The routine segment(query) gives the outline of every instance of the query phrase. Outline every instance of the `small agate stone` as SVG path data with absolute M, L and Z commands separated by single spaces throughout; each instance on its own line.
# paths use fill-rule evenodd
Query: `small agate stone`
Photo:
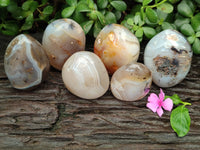
M 91 52 L 85 51 L 81 51 L 83 52 L 78 52 L 72 55 L 65 63 L 62 69 L 62 78 L 65 85 L 68 90 L 75 95 L 81 98 L 88 99 L 95 99 L 101 96 L 108 90 L 109 84 L 109 77 L 106 69 L 104 65 L 98 56 Z
M 128 64 L 121 67 L 114 73 L 111 79 L 111 90 L 113 94 L 117 99 L 127 101 L 134 101 L 142 99 L 143 97 L 147 95 L 150 89 L 152 81 L 152 76 L 150 70 L 144 65 L 140 63 L 130 63 L 132 64 Z
M 45 52 L 40 43 L 35 39 L 28 35 L 21 34 L 14 38 L 9 44 L 6 50 L 4 58 L 4 64 L 5 72 L 9 80 L 14 88 L 19 89 L 28 89 L 33 88 L 39 85 L 46 77 L 49 71 L 50 66 L 49 61 Z
M 80 25 L 71 19 L 58 19 L 48 25 L 44 32 L 42 43 L 44 47 L 51 64 L 53 67 L 59 70 L 62 70 L 63 65 L 66 60 L 74 53 L 78 51 L 82 51 L 85 50 L 85 40 L 86 40 L 84 32 Z
M 188 73 L 190 69 L 193 52 L 192 52 L 190 44 L 188 43 L 186 38 L 180 33 L 174 30 L 168 29 L 161 32 L 152 38 L 148 43 L 145 49 L 144 56 L 144 64 L 152 71 L 153 81 L 154 83 L 160 87 L 170 87 L 174 86 L 179 83 L 185 78 Z
M 105 65 L 109 73 L 109 74 L 113 74 L 118 68 L 122 66 L 132 62 L 136 62 L 138 58 L 140 50 L 140 45 L 138 40 L 135 35 L 128 30 L 128 29 L 121 25 L 117 24 L 112 24 L 105 26 L 100 32 L 95 41 L 94 47 L 94 51 L 101 59 Z

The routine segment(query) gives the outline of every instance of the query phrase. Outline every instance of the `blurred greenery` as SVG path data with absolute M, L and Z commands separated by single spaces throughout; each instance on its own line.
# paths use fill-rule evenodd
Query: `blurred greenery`
M 117 23 L 124 25 L 126 27 L 137 36 L 140 42 L 147 39 L 151 39 L 155 35 L 161 31 L 167 29 L 174 29 L 180 31 L 184 35 L 185 35 L 192 47 L 195 54 L 200 54 L 200 0 L 129 0 L 49 0 L 19 0 L 21 1 L 13 0 L 0 0 L 0 33 L 7 35 L 16 35 L 22 33 L 27 33 L 40 32 L 44 31 L 47 25 L 53 21 L 60 18 L 71 18 L 81 25 L 85 33 L 96 37 L 103 27 L 108 24 Z

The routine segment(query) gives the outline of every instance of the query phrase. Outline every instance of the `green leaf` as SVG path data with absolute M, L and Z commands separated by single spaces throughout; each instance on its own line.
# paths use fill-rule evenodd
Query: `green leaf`
M 187 38 L 188 42 L 191 44 L 193 44 L 196 38 L 195 36 L 190 36 L 188 37 Z
M 177 105 L 183 103 L 183 102 L 177 94 L 175 94 L 171 96 L 165 96 L 164 100 L 165 99 L 168 98 L 172 99 L 174 105 Z
M 106 8 L 108 4 L 108 0 L 97 0 L 97 6 L 101 9 L 102 9 Z
M 148 27 L 142 27 L 145 35 L 148 39 L 150 39 L 154 36 L 156 35 L 156 30 L 154 28 Z
M 161 25 L 163 30 L 168 29 L 174 29 L 174 26 L 168 22 L 163 22 L 162 25 Z
M 22 5 L 22 9 L 27 11 L 27 9 L 28 11 L 33 1 L 31 0 L 27 0 L 29 1 L 25 1 Z
M 1 32 L 6 35 L 16 35 L 19 31 L 19 27 L 17 22 L 13 21 L 9 21 L 5 23 L 2 25 L 2 27 Z
M 106 22 L 106 24 L 110 24 L 115 23 L 117 22 L 115 14 L 111 12 L 107 12 L 105 16 Z
M 86 17 L 84 14 L 77 11 L 75 11 L 72 17 L 76 22 L 80 24 L 86 21 L 87 20 L 89 19 L 87 18 Z
M 127 7 L 126 3 L 123 1 L 113 1 L 109 3 L 117 10 L 120 11 L 125 11 Z
M 66 7 L 66 8 L 62 10 L 61 14 L 63 18 L 67 18 L 71 16 L 73 13 L 75 9 L 75 7 L 73 6 L 69 7 Z
M 182 25 L 180 29 L 181 33 L 185 35 L 186 36 L 190 36 L 195 34 L 195 33 L 191 25 L 189 24 L 185 24 L 183 25 Z
M 101 30 L 102 28 L 102 26 L 100 22 L 98 21 L 96 21 L 94 25 L 93 36 L 96 37 L 97 37 L 97 36 Z
M 33 12 L 37 9 L 38 5 L 39 5 L 37 1 L 33 1 L 31 4 L 30 9 L 31 12 Z
M 193 17 L 191 19 L 191 24 L 194 30 L 196 31 L 200 31 L 200 13 L 197 14 Z
M 134 24 L 132 17 L 131 19 L 130 17 L 127 21 L 128 25 L 129 25 L 133 26 Z
M 34 21 L 33 14 L 30 14 L 26 19 L 24 24 L 22 25 L 21 30 L 27 30 L 31 29 Z
M 90 31 L 94 22 L 95 21 L 92 20 L 84 22 L 81 24 L 81 26 L 83 29 L 86 35 L 89 31 Z
M 10 4 L 10 0 L 0 0 L 0 6 L 2 7 L 6 7 Z
M 53 7 L 51 6 L 47 6 L 43 9 L 42 13 L 43 11 L 43 14 L 48 15 L 52 14 L 53 12 Z
M 139 38 L 143 36 L 143 29 L 141 28 L 137 28 L 139 29 L 135 32 L 135 36 Z
M 76 11 L 81 12 L 90 12 L 91 10 L 88 5 L 84 2 L 79 2 L 81 3 L 78 3 L 76 10 Z
M 101 12 L 97 11 L 96 10 L 96 14 L 98 18 L 98 19 L 102 25 L 105 25 L 106 23 L 104 16 Z
M 192 17 L 193 15 L 193 11 L 191 7 L 190 9 L 190 7 L 185 0 L 182 0 L 178 5 L 177 9 L 180 14 L 186 17 Z
M 156 11 L 151 8 L 147 7 L 146 10 L 146 15 L 149 21 L 153 23 L 156 23 L 158 20 L 158 16 L 156 12 Z
M 152 2 L 152 0 L 143 0 L 142 4 L 144 5 L 142 6 L 145 6 Z
M 119 20 L 121 17 L 122 16 L 120 11 L 116 11 L 114 12 L 117 20 Z
M 142 7 L 141 9 L 142 5 L 140 4 L 136 4 L 138 5 L 134 5 L 131 10 L 131 14 L 135 15 L 136 13 L 141 11 Z
M 181 0 L 169 0 L 170 3 L 174 4 L 180 1 Z
M 195 54 L 200 54 L 200 42 L 199 38 L 196 38 L 192 46 L 192 49 Z
M 140 13 L 138 13 L 140 12 L 136 13 L 133 20 L 134 20 L 134 24 L 141 26 L 145 23 L 144 22 L 141 17 Z
M 45 4 L 49 1 L 47 0 L 42 0 L 41 2 L 43 3 L 41 4 Z
M 69 4 L 71 6 L 76 6 L 77 4 L 77 0 L 66 0 L 67 4 Z
M 200 31 L 198 32 L 196 32 L 196 37 L 200 37 Z
M 173 129 L 177 134 L 179 137 L 183 137 L 184 136 L 189 132 L 191 120 L 189 114 L 188 109 L 183 105 L 176 107 L 171 113 L 170 120 L 171 125 Z
M 190 19 L 189 18 L 185 18 L 181 16 L 178 16 L 174 23 L 177 27 L 178 28 L 180 28 L 182 25 L 190 23 Z M 194 27 L 193 26 L 193 28 L 194 28 Z
M 18 6 L 16 2 L 12 1 L 11 1 L 9 5 L 7 7 L 8 12 L 13 13 L 18 9 Z
M 169 3 L 166 2 L 162 4 L 157 7 L 158 9 L 166 13 L 170 13 L 173 12 L 173 6 Z

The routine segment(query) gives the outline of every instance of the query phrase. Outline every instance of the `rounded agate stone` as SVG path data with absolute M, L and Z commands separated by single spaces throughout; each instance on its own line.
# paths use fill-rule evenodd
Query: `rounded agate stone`
M 78 52 L 72 55 L 65 63 L 62 69 L 62 78 L 65 85 L 68 90 L 75 95 L 82 98 L 89 99 L 95 99 L 101 96 L 108 90 L 109 84 L 109 77 L 106 69 L 104 65 L 98 56 L 91 52 L 85 51 L 81 51 L 83 52 Z
M 190 44 L 188 43 L 186 38 L 180 33 L 174 30 L 168 29 L 161 32 L 152 38 L 147 45 L 145 49 L 144 56 L 144 64 L 152 71 L 153 81 L 154 83 L 160 87 L 170 87 L 174 86 L 179 83 L 185 78 L 188 73 L 190 69 L 193 52 L 192 52 Z
M 128 30 L 128 29 L 121 25 L 117 24 L 112 24 L 105 26 L 100 32 L 95 41 L 94 47 L 94 51 L 101 59 L 105 65 L 109 73 L 109 74 L 113 74 L 118 68 L 122 66 L 132 62 L 136 62 L 138 58 L 140 50 L 140 45 L 138 40 L 135 35 Z
M 114 73 L 111 79 L 111 90 L 113 94 L 117 99 L 127 101 L 134 101 L 142 99 L 145 95 L 146 96 L 150 89 L 152 81 L 152 76 L 150 70 L 144 65 L 140 63 L 130 63 L 132 64 L 128 64 L 121 67 Z
M 46 77 L 49 71 L 49 67 L 50 67 L 49 61 L 46 55 L 44 50 L 39 42 L 35 39 L 28 35 L 22 34 L 14 38 L 9 44 L 6 50 L 4 58 L 4 64 L 5 72 L 9 80 L 14 88 L 19 89 L 29 89 L 35 87 L 41 83 Z
M 85 50 L 85 40 L 86 40 L 84 32 L 80 25 L 71 19 L 58 19 L 48 25 L 44 32 L 42 43 L 44 47 L 51 64 L 53 67 L 59 70 L 62 70 L 63 65 L 66 60 L 74 53 L 78 51 L 82 51 Z

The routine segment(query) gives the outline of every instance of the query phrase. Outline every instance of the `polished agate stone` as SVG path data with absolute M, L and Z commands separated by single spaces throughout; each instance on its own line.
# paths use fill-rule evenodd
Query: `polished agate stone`
M 4 58 L 4 64 L 5 72 L 9 80 L 14 88 L 19 89 L 28 89 L 33 88 L 39 85 L 46 77 L 49 71 L 50 64 L 46 54 L 40 43 L 35 39 L 29 35 L 21 34 L 14 38 L 9 44 L 6 50 Z
M 82 98 L 87 99 L 95 99 L 101 96 L 108 90 L 109 84 L 109 77 L 106 69 L 104 65 L 98 56 L 91 52 L 85 51 L 81 51 L 83 52 L 78 52 L 72 55 L 65 63 L 62 69 L 62 78 L 65 85 L 68 90 L 75 95 Z
M 117 99 L 127 101 L 134 101 L 142 99 L 145 95 L 146 96 L 150 89 L 152 81 L 152 77 L 151 72 L 146 66 L 140 63 L 130 63 L 132 64 L 128 64 L 121 67 L 114 73 L 111 79 L 111 90 L 113 94 Z
M 95 41 L 94 47 L 94 51 L 101 59 L 105 65 L 109 73 L 109 74 L 113 74 L 118 68 L 122 66 L 132 62 L 136 62 L 138 58 L 140 50 L 140 45 L 138 40 L 135 35 L 131 33 L 128 29 L 121 25 L 117 24 L 112 24 L 105 26 L 100 32 Z
M 42 43 L 44 47 L 50 61 L 50 64 L 55 68 L 59 70 L 62 70 L 63 65 L 66 60 L 74 53 L 78 51 L 82 51 L 85 50 L 85 40 L 86 40 L 84 32 L 79 24 L 74 21 L 71 19 L 58 19 L 48 25 L 44 32 Z
M 160 87 L 170 87 L 174 86 L 179 83 L 185 78 L 188 73 L 190 69 L 193 52 L 192 52 L 190 44 L 188 43 L 186 38 L 180 33 L 174 30 L 169 29 L 161 32 L 152 38 L 148 43 L 145 49 L 144 56 L 144 64 L 152 71 L 153 81 L 154 83 Z

